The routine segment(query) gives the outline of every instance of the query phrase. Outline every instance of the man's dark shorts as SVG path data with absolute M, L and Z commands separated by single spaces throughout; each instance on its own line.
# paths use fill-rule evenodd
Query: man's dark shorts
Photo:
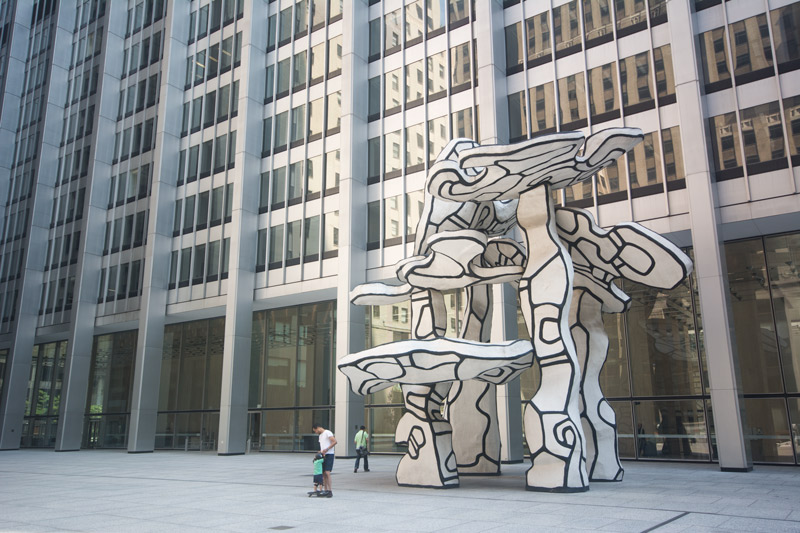
M 334 455 L 335 454 L 331 453 L 329 454 L 325 454 L 323 464 L 323 472 L 328 471 L 326 472 L 331 472 L 333 467 L 334 459 Z

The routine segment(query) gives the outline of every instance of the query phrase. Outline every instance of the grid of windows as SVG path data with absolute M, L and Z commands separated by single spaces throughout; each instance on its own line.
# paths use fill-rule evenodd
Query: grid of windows
M 589 133 L 607 127 L 628 124 L 643 125 L 638 115 L 676 103 L 671 47 L 667 44 L 611 61 L 607 53 L 602 64 L 587 52 L 583 65 L 564 58 L 612 40 L 642 31 L 666 21 L 665 2 L 637 2 L 594 0 L 574 0 L 548 11 L 532 14 L 525 12 L 521 21 L 505 25 L 506 72 L 510 86 L 529 85 L 527 89 L 507 95 L 509 140 L 515 142 L 552 132 L 590 129 Z M 681 147 L 679 126 L 666 127 L 661 116 L 649 115 L 648 123 L 656 126 L 655 131 L 646 131 L 645 142 L 625 158 L 598 173 L 594 178 L 554 194 L 554 200 L 576 207 L 590 207 L 683 188 L 682 154 L 675 154 L 675 146 Z M 536 69 L 538 85 L 530 86 L 533 78 L 519 73 L 526 69 Z M 555 67 L 541 66 L 552 61 L 559 60 Z M 546 81 L 549 74 L 556 79 Z
M 340 168 L 339 138 L 342 110 L 341 77 L 343 36 L 334 24 L 342 18 L 343 4 L 341 0 L 303 0 L 290 5 L 282 2 L 277 12 L 270 11 L 268 22 L 268 52 L 266 60 L 262 153 L 262 169 L 259 193 L 259 213 L 263 214 L 256 243 L 256 272 L 279 270 L 276 274 L 280 278 L 282 269 L 336 257 L 338 250 L 338 227 L 336 243 L 326 236 L 331 233 L 330 225 L 338 220 L 338 211 L 332 210 L 336 201 L 328 198 L 338 193 Z M 305 269 L 302 277 L 317 277 L 320 271 Z M 271 282 L 269 276 L 257 277 L 257 287 Z M 300 212 L 293 206 L 303 206 Z

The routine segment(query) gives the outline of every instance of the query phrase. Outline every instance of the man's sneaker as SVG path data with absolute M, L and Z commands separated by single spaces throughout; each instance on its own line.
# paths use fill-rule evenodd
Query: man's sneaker
M 365 469 L 364 472 L 370 472 L 370 470 L 369 469 Z
M 332 491 L 326 491 L 323 497 L 330 498 L 332 497 Z

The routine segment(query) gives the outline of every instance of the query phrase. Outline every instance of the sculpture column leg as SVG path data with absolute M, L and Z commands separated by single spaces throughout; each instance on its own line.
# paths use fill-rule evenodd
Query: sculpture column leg
M 396 444 L 408 444 L 408 451 L 397 466 L 396 479 L 399 485 L 439 488 L 453 488 L 459 485 L 456 459 L 452 447 L 452 431 L 450 423 L 444 419 L 441 410 L 451 386 L 450 382 L 432 386 L 402 385 L 404 403 L 407 410 L 398 424 L 395 435 Z M 412 294 L 411 299 L 412 329 L 411 334 L 414 339 L 430 339 L 445 336 L 447 315 L 443 294 L 438 291 L 420 291 Z
M 474 380 L 453 383 L 448 398 L 445 416 L 452 426 L 453 446 L 460 474 L 477 475 L 498 475 L 500 471 L 500 436 L 497 411 L 497 389 L 496 385 Z M 459 338 L 484 343 L 490 342 L 492 306 L 492 288 L 488 284 L 465 288 L 466 296 L 465 316 Z
M 526 489 L 533 490 L 568 492 L 588 490 L 588 478 L 585 467 L 583 430 L 580 422 L 579 397 L 580 371 L 568 322 L 572 291 L 573 268 L 570 257 L 557 236 L 554 211 L 550 201 L 550 186 L 543 185 L 521 195 L 517 213 L 520 226 L 523 232 L 528 253 L 527 263 L 519 287 L 521 307 L 541 370 L 541 386 L 525 408 L 524 427 L 533 465 L 527 472 Z
M 399 463 L 396 473 L 397 485 L 436 488 L 454 488 L 459 486 L 458 471 L 455 454 L 452 448 L 452 433 L 451 426 L 441 415 L 442 406 L 450 387 L 449 382 L 430 386 L 421 386 L 403 385 L 402 390 L 407 411 L 397 425 L 395 439 L 398 444 L 408 444 L 408 450 Z
M 604 396 L 600 386 L 600 374 L 608 353 L 608 338 L 602 321 L 602 303 L 590 293 L 581 289 L 576 289 L 573 296 L 570 318 L 571 330 L 581 371 L 581 420 L 586 438 L 586 460 L 590 481 L 621 481 L 624 473 L 619 460 L 615 413 Z

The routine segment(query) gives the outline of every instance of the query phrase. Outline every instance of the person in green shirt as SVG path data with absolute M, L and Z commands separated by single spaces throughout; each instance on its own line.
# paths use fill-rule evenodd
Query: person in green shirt
M 361 425 L 359 430 L 355 436 L 354 441 L 356 448 L 356 452 L 357 456 L 355 464 L 354 473 L 357 473 L 362 456 L 364 460 L 364 471 L 369 473 L 368 456 L 368 449 L 367 447 L 369 436 L 365 429 L 365 426 Z
M 314 471 L 314 475 L 313 479 L 314 485 L 314 492 L 319 496 L 323 489 L 323 467 L 324 457 L 321 453 L 317 453 L 313 459 Z

